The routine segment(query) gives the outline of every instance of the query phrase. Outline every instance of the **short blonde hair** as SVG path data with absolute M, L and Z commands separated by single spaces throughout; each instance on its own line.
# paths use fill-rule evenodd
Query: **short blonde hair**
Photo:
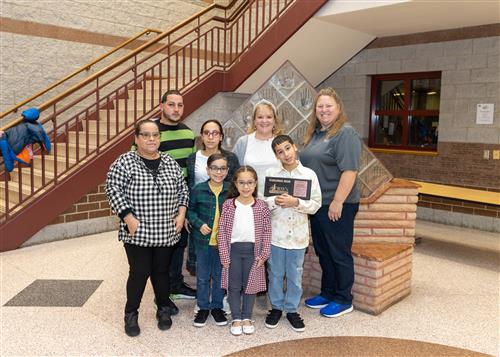
M 263 99 L 254 105 L 253 109 L 251 126 L 248 128 L 247 133 L 250 134 L 256 131 L 255 121 L 258 109 L 262 107 L 267 107 L 272 111 L 274 119 L 273 132 L 272 130 L 273 136 L 279 135 L 283 132 L 281 122 L 278 117 L 276 108 L 273 103 L 267 100 Z

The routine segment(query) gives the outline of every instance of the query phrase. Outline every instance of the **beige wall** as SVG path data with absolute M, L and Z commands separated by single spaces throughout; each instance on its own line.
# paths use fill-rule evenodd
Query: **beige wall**
M 2 0 L 1 11 L 2 27 L 0 31 L 0 57 L 2 81 L 0 93 L 0 108 L 1 112 L 45 88 L 52 83 L 98 57 L 120 43 L 147 28 L 168 29 L 209 5 L 203 0 L 166 0 L 162 1 L 144 0 L 45 0 L 41 1 L 19 0 Z M 32 104 L 39 104 L 58 92 L 56 91 Z M 78 77 L 79 80 L 99 69 L 96 68 Z M 125 54 L 129 50 L 122 50 L 114 58 Z M 145 40 L 152 39 L 151 35 L 140 38 Z M 0 126 L 6 121 L 0 121 Z

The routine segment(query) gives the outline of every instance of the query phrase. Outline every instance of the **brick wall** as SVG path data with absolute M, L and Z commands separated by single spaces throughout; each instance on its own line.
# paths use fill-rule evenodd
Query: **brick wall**
M 81 198 L 78 202 L 72 205 L 62 214 L 49 224 L 50 225 L 84 220 L 101 217 L 113 216 L 105 193 L 105 185 L 101 184 Z
M 500 206 L 491 204 L 486 204 L 475 202 L 440 197 L 429 195 L 420 194 L 419 196 L 418 207 L 422 207 L 446 211 L 487 217 L 500 218 Z
M 450 142 L 440 142 L 438 146 L 438 156 L 430 156 L 403 154 L 374 153 L 377 157 L 389 170 L 395 177 L 444 184 L 487 190 L 496 191 L 500 191 L 500 180 L 499 176 L 500 168 L 500 160 L 484 159 L 483 154 L 484 150 L 489 150 L 491 155 L 491 151 L 500 149 L 500 145 L 494 144 Z

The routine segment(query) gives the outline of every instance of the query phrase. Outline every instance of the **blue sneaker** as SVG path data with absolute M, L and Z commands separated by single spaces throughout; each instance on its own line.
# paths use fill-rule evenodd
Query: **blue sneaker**
M 349 313 L 353 311 L 353 305 L 351 304 L 340 304 L 333 302 L 332 302 L 325 307 L 324 307 L 320 310 L 320 314 L 326 317 L 338 317 L 344 314 L 345 314 Z
M 315 309 L 320 309 L 326 307 L 331 301 L 325 298 L 320 295 L 318 295 L 311 298 L 306 299 L 304 302 L 307 307 Z

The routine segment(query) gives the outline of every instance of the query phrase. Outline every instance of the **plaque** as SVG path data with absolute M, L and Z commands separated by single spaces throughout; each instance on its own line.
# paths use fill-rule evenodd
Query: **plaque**
M 310 200 L 312 181 L 307 179 L 286 178 L 280 177 L 269 177 L 268 175 L 265 179 L 264 194 L 267 197 L 279 195 L 286 193 L 294 197 L 306 200 Z

